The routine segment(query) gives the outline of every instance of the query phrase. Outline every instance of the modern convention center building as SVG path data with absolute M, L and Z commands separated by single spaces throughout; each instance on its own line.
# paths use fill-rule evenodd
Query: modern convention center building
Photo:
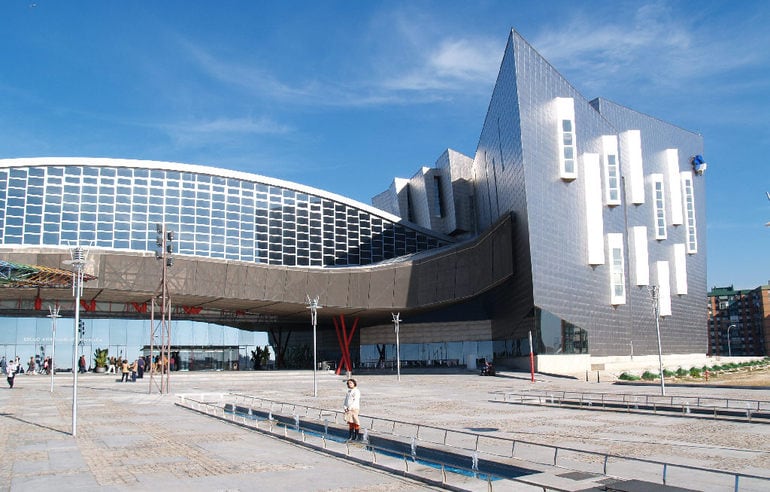
M 157 292 L 161 269 L 156 257 L 156 223 L 173 232 L 173 265 L 167 273 L 173 320 L 206 323 L 205 337 L 193 328 L 184 340 L 171 340 L 178 350 L 228 347 L 226 367 L 258 345 L 244 333 L 267 332 L 271 345 L 287 357 L 313 342 L 308 301 L 317 298 L 319 360 L 339 360 L 342 347 L 349 348 L 353 362 L 362 365 L 392 364 L 396 356 L 394 320 L 398 316 L 402 365 L 473 365 L 479 357 L 513 365 L 530 354 L 530 335 L 540 371 L 577 372 L 612 358 L 658 354 L 657 327 L 664 354 L 705 354 L 707 350 L 706 310 L 705 183 L 702 136 L 604 99 L 587 100 L 516 32 L 511 32 L 474 156 L 447 149 L 432 167 L 421 167 L 412 178 L 398 178 L 369 205 L 303 185 L 242 172 L 178 163 L 102 158 L 25 158 L 0 160 L 0 259 L 15 264 L 61 267 L 75 244 L 88 249 L 88 273 L 96 277 L 84 285 L 83 316 L 86 322 L 148 319 L 147 304 Z M 65 317 L 74 310 L 71 290 L 12 284 L 0 290 L 0 314 L 6 317 L 0 341 L 7 357 L 32 344 L 48 348 L 41 332 L 49 333 L 48 306 L 59 301 Z M 112 344 L 108 328 L 90 340 L 93 346 Z M 133 337 L 124 348 L 135 353 L 144 342 Z M 237 334 L 219 337 L 216 327 L 227 326 Z

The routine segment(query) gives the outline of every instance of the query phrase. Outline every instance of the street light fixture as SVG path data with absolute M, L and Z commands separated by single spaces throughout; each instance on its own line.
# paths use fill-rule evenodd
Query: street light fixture
M 75 309 L 74 326 L 73 349 L 72 363 L 73 385 L 72 414 L 72 436 L 75 437 L 77 428 L 77 386 L 78 364 L 79 331 L 80 323 L 80 301 L 83 291 L 83 284 L 84 268 L 86 264 L 86 253 L 82 247 L 77 246 L 71 250 L 71 260 L 64 261 L 65 264 L 70 265 L 76 269 L 73 272 L 73 294 L 75 297 Z
M 659 366 L 661 385 L 661 395 L 665 397 L 665 385 L 662 358 L 662 351 L 660 331 L 660 321 L 659 298 L 659 285 L 654 285 L 649 287 L 653 302 L 658 347 L 659 362 Z
M 318 305 L 319 295 L 312 299 L 307 295 L 308 308 L 311 310 L 311 321 L 313 329 L 313 396 L 317 398 L 317 337 L 316 333 L 317 325 L 317 311 L 321 307 Z
M 400 346 L 399 339 L 400 317 L 400 313 L 392 314 L 395 330 L 396 339 L 397 361 L 397 378 L 400 383 L 400 379 L 401 381 L 400 374 Z
M 732 356 L 731 349 L 731 344 L 730 329 L 735 327 L 737 326 L 733 324 L 733 325 L 728 326 L 727 331 L 728 354 L 729 358 L 730 357 Z
M 55 350 L 56 328 L 56 321 L 59 316 L 60 307 L 58 303 L 54 306 L 49 306 L 49 313 L 48 317 L 52 318 L 52 350 L 51 359 L 49 364 L 49 368 L 51 372 L 51 379 L 50 392 L 53 392 L 54 387 L 55 365 Z

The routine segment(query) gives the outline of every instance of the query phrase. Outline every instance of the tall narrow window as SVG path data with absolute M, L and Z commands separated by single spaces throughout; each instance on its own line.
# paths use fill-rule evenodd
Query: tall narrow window
M 559 158 L 559 175 L 561 179 L 568 180 L 573 180 L 577 178 L 576 154 L 575 123 L 574 100 L 571 98 L 556 98 L 555 102 L 557 125 L 557 131 Z
M 433 179 L 434 187 L 433 216 L 437 217 L 444 217 L 443 200 L 441 184 L 441 180 L 440 176 L 434 176 L 434 181 Z
M 618 152 L 618 141 L 616 136 L 612 135 L 604 135 L 602 138 L 602 158 L 604 167 L 605 187 L 605 202 L 607 206 L 616 206 L 621 204 L 620 191 L 620 174 Z
M 651 174 L 653 189 L 654 209 L 655 239 L 660 240 L 666 239 L 665 197 L 664 192 L 663 176 L 660 174 Z
M 695 213 L 693 178 L 691 172 L 682 172 L 681 177 L 682 191 L 684 203 L 686 230 L 686 241 L 685 243 L 688 255 L 697 253 L 697 229 Z
M 610 297 L 612 305 L 626 304 L 625 283 L 624 257 L 623 250 L 623 234 L 617 233 L 612 233 L 607 235 L 608 247 L 610 258 Z

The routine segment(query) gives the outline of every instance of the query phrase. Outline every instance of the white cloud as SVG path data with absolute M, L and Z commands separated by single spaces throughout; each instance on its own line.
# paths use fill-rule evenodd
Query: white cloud
M 578 13 L 566 22 L 541 33 L 532 40 L 532 44 L 561 72 L 569 74 L 568 78 L 582 81 L 585 88 L 596 90 L 640 80 L 654 87 L 678 87 L 756 64 L 760 55 L 756 50 L 747 49 L 739 26 L 732 26 L 732 38 L 725 30 L 718 35 L 700 24 L 697 12 L 685 14 L 676 11 L 667 3 L 659 2 L 640 6 L 636 11 L 620 15 L 616 12 L 604 23 L 599 15 L 590 18 Z
M 210 120 L 188 121 L 160 126 L 178 145 L 200 145 L 215 142 L 229 140 L 233 138 L 241 138 L 245 135 L 285 135 L 290 134 L 294 131 L 291 127 L 277 123 L 265 117 L 257 119 L 247 118 L 219 118 Z

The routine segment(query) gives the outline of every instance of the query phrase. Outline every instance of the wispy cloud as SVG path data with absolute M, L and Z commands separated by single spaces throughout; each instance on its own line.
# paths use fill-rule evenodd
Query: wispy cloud
M 571 78 L 583 81 L 583 86 L 590 90 L 601 90 L 605 85 L 615 85 L 642 80 L 648 85 L 666 88 L 696 83 L 706 77 L 713 77 L 757 64 L 766 56 L 763 52 L 745 48 L 739 28 L 733 32 L 734 37 L 727 37 L 725 31 L 717 35 L 700 27 L 697 13 L 687 16 L 674 10 L 669 3 L 657 2 L 642 5 L 633 12 L 614 16 L 611 22 L 602 23 L 583 14 L 575 14 L 567 22 L 543 31 L 532 40 L 534 46 L 561 71 L 570 73 Z
M 425 55 L 412 61 L 412 67 L 383 81 L 383 87 L 392 90 L 418 91 L 477 92 L 479 83 L 484 83 L 484 88 L 494 80 L 500 63 L 502 52 L 499 42 L 483 39 L 457 38 L 442 39 L 436 46 L 425 46 Z
M 294 132 L 293 128 L 273 121 L 267 118 L 263 117 L 258 119 L 246 118 L 220 118 L 208 120 L 186 121 L 162 125 L 158 125 L 179 145 L 199 145 L 228 140 L 232 138 L 241 138 L 247 135 L 287 135 Z

